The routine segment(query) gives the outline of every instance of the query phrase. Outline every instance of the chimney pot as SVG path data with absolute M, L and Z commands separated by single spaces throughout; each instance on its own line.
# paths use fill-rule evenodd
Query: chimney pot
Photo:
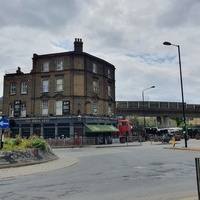
M 83 43 L 81 38 L 75 38 L 74 45 L 74 52 L 78 53 L 82 53 L 83 51 Z

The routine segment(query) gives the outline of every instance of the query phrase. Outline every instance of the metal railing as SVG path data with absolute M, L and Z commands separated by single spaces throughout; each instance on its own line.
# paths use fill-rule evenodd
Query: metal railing
M 58 139 L 54 138 L 50 138 L 46 140 L 51 147 L 74 147 L 74 146 L 78 147 L 90 145 L 95 145 L 95 138 L 78 137 L 76 139 L 76 137 L 72 139 L 68 138 L 60 138 Z

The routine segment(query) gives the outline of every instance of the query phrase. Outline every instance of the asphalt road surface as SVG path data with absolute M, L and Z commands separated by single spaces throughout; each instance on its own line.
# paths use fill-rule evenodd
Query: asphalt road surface
M 39 173 L 31 175 L 13 177 L 0 179 L 0 199 L 3 200 L 88 200 L 163 200 L 176 200 L 181 199 L 194 200 L 198 200 L 195 161 L 195 157 L 200 157 L 200 151 L 171 150 L 162 148 L 172 144 L 153 143 L 152 145 L 145 145 L 143 142 L 142 146 L 131 146 L 103 148 L 80 148 L 58 149 L 54 151 L 58 156 L 78 158 L 79 162 L 72 166 L 51 171 Z M 189 140 L 187 145 L 194 145 L 193 141 Z M 194 141 L 196 145 L 200 145 L 200 141 Z M 179 145 L 184 145 L 184 141 L 181 141 Z

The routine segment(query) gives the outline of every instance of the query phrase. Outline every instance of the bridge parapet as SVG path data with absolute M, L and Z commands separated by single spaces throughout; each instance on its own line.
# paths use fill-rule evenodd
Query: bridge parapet
M 166 108 L 173 109 L 173 108 L 177 109 L 182 108 L 182 103 L 180 102 L 165 102 L 149 101 L 120 101 L 116 101 L 116 108 L 143 108 L 143 102 L 144 104 L 144 108 Z M 186 104 L 185 102 L 185 108 L 192 109 L 200 109 L 200 104 Z
M 167 102 L 147 101 L 116 101 L 116 109 L 117 113 L 122 113 L 126 115 L 131 114 L 143 115 L 143 107 L 146 115 L 151 116 L 182 116 L 182 102 Z M 185 107 L 186 117 L 200 117 L 200 104 L 186 104 L 185 102 Z

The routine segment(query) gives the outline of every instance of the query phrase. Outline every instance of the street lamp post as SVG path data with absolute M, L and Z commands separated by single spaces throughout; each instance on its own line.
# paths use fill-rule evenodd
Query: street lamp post
M 185 110 L 184 99 L 183 85 L 182 74 L 181 63 L 180 50 L 180 46 L 175 44 L 173 44 L 169 42 L 164 42 L 163 45 L 169 45 L 176 46 L 178 49 L 179 65 L 180 73 L 181 92 L 182 98 L 182 104 L 183 116 L 184 126 L 183 130 L 184 132 L 185 146 L 187 149 L 187 135 L 186 131 L 187 133 L 186 124 Z
M 143 90 L 142 91 L 142 97 L 143 105 L 143 109 L 144 123 L 143 122 L 144 130 L 145 135 L 146 133 L 146 128 L 145 130 L 146 126 L 145 114 L 144 103 L 144 91 L 154 88 L 156 87 L 154 86 L 152 86 Z M 141 143 L 141 139 L 140 137 L 140 141 Z

